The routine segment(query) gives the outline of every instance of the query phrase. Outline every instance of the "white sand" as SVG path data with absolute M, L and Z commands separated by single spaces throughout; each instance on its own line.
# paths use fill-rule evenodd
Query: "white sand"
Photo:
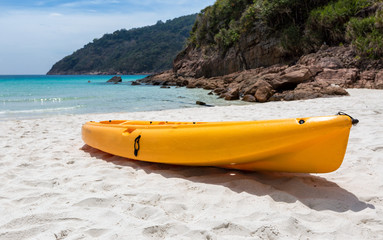
M 187 109 L 150 112 L 64 116 L 35 120 L 7 121 L 0 122 L 0 234 L 0 239 L 123 239 L 368 239 L 383 239 L 383 91 L 350 89 L 351 97 L 332 98 L 290 102 L 276 102 L 243 106 Z M 212 168 L 181 167 L 133 161 L 101 152 L 84 145 L 81 139 L 81 125 L 88 120 L 129 119 L 197 121 L 251 120 L 331 115 L 343 110 L 361 121 L 359 125 L 352 128 L 347 152 L 343 164 L 335 173 L 323 174 L 250 173 Z

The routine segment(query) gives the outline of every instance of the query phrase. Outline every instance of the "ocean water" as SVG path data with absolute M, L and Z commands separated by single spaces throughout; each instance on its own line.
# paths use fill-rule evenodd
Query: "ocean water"
M 245 104 L 239 101 L 230 102 L 217 98 L 217 96 L 209 95 L 207 90 L 199 89 L 192 89 L 171 87 L 170 89 L 162 89 L 158 86 L 142 85 L 132 86 L 130 82 L 145 77 L 142 75 L 131 75 L 121 76 L 123 82 L 118 84 L 105 83 L 113 76 L 91 76 L 83 75 L 77 76 L 18 75 L 14 76 L 0 76 L 0 120 L 37 118 L 55 115 L 95 113 L 132 112 L 194 107 L 199 107 L 194 103 L 198 100 L 213 105 L 220 105 Z

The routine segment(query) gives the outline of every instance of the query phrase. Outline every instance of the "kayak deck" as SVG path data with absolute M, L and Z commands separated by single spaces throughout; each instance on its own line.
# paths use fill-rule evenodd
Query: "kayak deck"
M 330 172 L 336 170 L 341 164 L 345 154 L 352 121 L 349 116 L 338 115 L 333 116 L 256 121 L 220 122 L 190 122 L 156 121 L 115 120 L 96 122 L 88 122 L 82 126 L 82 136 L 85 143 L 93 147 L 112 154 L 136 160 L 163 163 L 196 166 L 211 166 L 254 171 L 272 171 L 318 173 Z

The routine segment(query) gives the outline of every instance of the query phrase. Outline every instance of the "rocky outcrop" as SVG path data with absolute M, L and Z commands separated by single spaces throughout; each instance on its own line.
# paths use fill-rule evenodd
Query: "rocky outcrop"
M 337 85 L 333 84 L 320 83 L 313 81 L 315 82 L 303 83 L 299 84 L 294 90 L 288 90 L 281 93 L 276 93 L 268 100 L 273 101 L 278 101 L 282 100 L 287 101 L 318 98 L 321 97 L 327 97 L 337 95 L 348 95 L 347 91 L 341 87 Z
M 203 77 L 208 78 L 225 75 L 244 70 L 257 68 L 263 66 L 268 66 L 284 62 L 286 57 L 284 52 L 280 46 L 280 40 L 274 37 L 269 37 L 269 31 L 263 23 L 259 22 L 255 28 L 254 26 L 254 32 L 251 34 L 241 38 L 238 44 L 224 51 L 218 49 L 217 46 L 206 46 L 199 48 L 189 44 L 188 47 L 178 54 L 173 63 L 173 70 L 177 76 L 199 78 Z
M 360 72 L 358 81 L 356 83 L 355 81 L 354 87 L 362 88 L 377 89 L 383 89 L 383 71 L 382 69 L 380 70 L 368 70 Z
M 118 84 L 116 83 L 122 82 L 122 78 L 118 76 L 115 76 L 113 77 L 106 82 L 111 83 Z
M 209 77 L 195 77 L 199 75 L 188 74 L 180 75 L 174 69 L 155 75 L 150 76 L 138 82 L 155 85 L 176 86 L 184 86 L 190 88 L 203 88 L 211 91 L 210 94 L 214 94 L 226 100 L 241 100 L 250 102 L 287 101 L 341 95 L 348 95 L 346 88 L 376 88 L 383 89 L 383 68 L 375 67 L 382 65 L 382 60 L 368 63 L 365 61 L 360 61 L 350 47 L 324 47 L 317 52 L 303 56 L 293 65 L 276 64 L 268 67 L 260 67 L 252 69 L 235 72 L 221 76 Z

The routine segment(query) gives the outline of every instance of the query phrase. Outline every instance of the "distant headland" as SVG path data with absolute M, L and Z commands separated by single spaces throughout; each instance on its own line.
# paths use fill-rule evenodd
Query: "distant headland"
M 172 68 L 172 62 L 175 57 L 183 48 L 185 44 L 196 18 L 197 14 L 193 14 L 166 21 L 167 22 L 158 21 L 155 25 L 127 30 L 123 29 L 110 34 L 106 34 L 99 39 L 95 39 L 90 43 L 54 64 L 47 74 L 50 75 L 79 75 L 83 74 L 92 75 L 131 75 L 142 74 L 147 75 L 166 70 Z

